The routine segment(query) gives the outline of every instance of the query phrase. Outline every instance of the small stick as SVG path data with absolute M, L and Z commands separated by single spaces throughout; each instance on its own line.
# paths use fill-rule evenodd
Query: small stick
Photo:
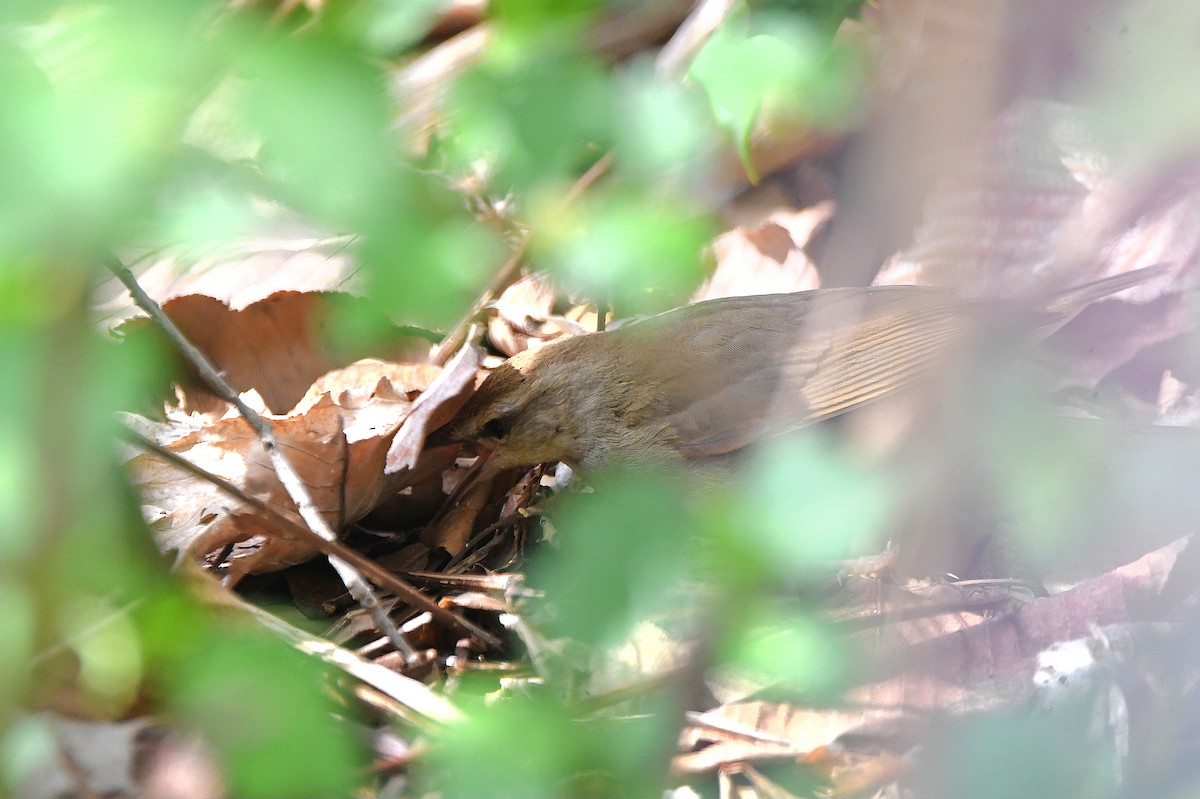
M 523 261 L 529 242 L 528 232 L 521 235 L 511 255 L 500 268 L 467 314 L 456 326 L 434 349 L 430 356 L 430 360 L 434 365 L 443 366 L 453 354 L 459 351 L 467 338 L 468 332 L 480 311 L 500 293 L 511 280 L 513 274 Z
M 470 311 L 434 349 L 430 357 L 431 362 L 437 365 L 444 365 L 454 353 L 460 349 L 467 337 L 467 331 L 479 313 L 503 291 L 511 281 L 513 275 L 522 263 L 529 244 L 530 233 L 523 232 L 512 253 L 496 273 L 473 305 Z M 615 159 L 611 151 L 606 153 L 578 178 L 564 196 L 559 206 L 563 209 L 567 208 L 608 171 Z
M 260 414 L 243 401 L 202 353 L 188 341 L 160 307 L 142 288 L 130 270 L 113 256 L 107 259 L 107 267 L 125 286 L 136 304 L 158 324 L 216 394 L 234 405 L 260 440 L 282 485 L 299 510 L 301 516 L 312 532 L 326 542 L 337 542 L 337 536 L 318 511 L 299 474 L 281 450 L 273 429 Z M 330 554 L 329 561 L 344 583 L 351 595 L 370 615 L 380 629 L 407 659 L 416 659 L 417 653 L 403 637 L 387 615 L 370 585 L 352 565 L 339 556 Z
M 659 77 L 679 80 L 685 74 L 695 56 L 736 6 L 735 0 L 700 0 L 672 37 L 660 51 L 654 63 Z

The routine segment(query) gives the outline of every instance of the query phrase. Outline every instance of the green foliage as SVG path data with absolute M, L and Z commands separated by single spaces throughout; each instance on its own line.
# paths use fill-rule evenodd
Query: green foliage
M 1030 718 L 1025 715 L 971 716 L 947 726 L 932 744 L 942 768 L 929 770 L 925 776 L 932 784 L 927 786 L 931 795 L 970 796 L 985 799 L 1014 799 L 1036 796 L 1111 796 L 1116 790 L 1117 743 L 1104 733 L 1097 734 L 1097 714 L 1103 712 L 1103 704 L 1080 701 L 1075 707 L 1056 708 L 1055 712 Z
M 866 467 L 835 448 L 821 435 L 810 430 L 772 441 L 757 452 L 729 507 L 715 516 L 721 556 L 746 565 L 750 579 L 777 579 L 825 571 L 836 561 L 879 549 L 897 506 L 897 490 L 892 477 L 881 467 Z
M 370 302 L 391 320 L 443 330 L 460 317 L 508 254 L 512 227 L 530 228 L 532 262 L 551 269 L 572 288 L 630 312 L 674 305 L 697 283 L 700 250 L 717 226 L 695 202 L 717 134 L 704 99 L 745 146 L 757 113 L 794 87 L 808 85 L 804 107 L 819 117 L 813 83 L 829 79 L 821 46 L 801 25 L 775 37 L 740 27 L 719 33 L 695 73 L 708 95 L 657 78 L 644 62 L 617 73 L 584 45 L 587 27 L 615 4 L 586 0 L 493 2 L 494 37 L 481 58 L 449 90 L 427 157 L 408 157 L 401 145 L 387 62 L 421 38 L 435 4 L 364 1 L 336 4 L 296 25 L 275 25 L 258 9 L 235 11 L 222 2 L 103 0 L 93 3 L 20 0 L 0 6 L 0 318 L 0 454 L 0 727 L 0 764 L 11 781 L 30 752 L 48 752 L 46 733 L 26 713 L 36 699 L 71 689 L 90 712 L 118 717 L 146 694 L 158 697 L 176 722 L 198 729 L 217 747 L 236 797 L 343 795 L 362 777 L 363 744 L 334 714 L 345 712 L 325 694 L 329 676 L 309 658 L 200 606 L 166 574 L 121 474 L 115 412 L 145 407 L 148 389 L 169 367 L 168 355 L 154 344 L 114 346 L 94 332 L 87 303 L 111 252 L 231 239 L 257 232 L 263 205 L 297 212 L 315 227 L 347 236 Z M 598 648 L 622 641 L 648 616 L 684 606 L 699 564 L 684 556 L 695 547 L 725 552 L 738 567 L 712 584 L 715 597 L 728 597 L 765 575 L 782 521 L 754 520 L 766 532 L 758 544 L 731 545 L 732 517 L 714 522 L 657 481 L 614 478 L 601 495 L 573 497 L 563 512 L 563 556 L 547 558 L 533 575 L 580 640 Z M 429 781 L 452 795 L 633 795 L 659 785 L 678 712 L 659 712 L 623 726 L 579 718 L 563 709 L 564 684 L 481 711 L 437 740 Z M 511 196 L 512 225 L 482 223 L 455 184 L 468 172 L 485 176 L 478 201 Z M 582 173 L 610 151 L 617 157 L 606 181 L 571 203 L 563 198 Z M 730 603 L 726 624 L 761 604 L 748 595 Z M 823 646 L 811 624 L 788 647 Z M 788 553 L 797 560 L 830 553 L 810 542 Z M 808 685 L 825 684 L 809 663 L 796 679 Z M 803 473 L 831 491 L 843 477 Z M 764 637 L 780 629 L 778 618 L 756 625 Z
M 547 182 L 569 182 L 587 163 L 587 156 L 594 158 L 610 146 L 613 99 L 609 82 L 594 59 L 570 53 L 560 57 L 511 59 L 495 56 L 468 73 L 456 83 L 450 110 L 457 134 L 451 143 L 455 158 L 462 168 L 479 159 L 486 160 L 495 170 L 494 180 L 498 186 L 516 188 L 523 196 Z
M 751 137 L 764 116 L 775 117 L 777 125 L 788 120 L 814 129 L 844 118 L 854 106 L 853 74 L 847 53 L 833 48 L 805 15 L 772 13 L 740 14 L 719 28 L 697 56 L 688 73 L 706 93 L 715 118 L 735 142 L 748 176 L 755 182 L 760 178 L 750 158 Z
M 193 636 L 186 657 L 176 660 L 165 674 L 169 681 L 170 704 L 180 720 L 195 727 L 214 745 L 225 767 L 232 794 L 247 797 L 317 797 L 349 793 L 362 776 L 358 771 L 366 766 L 365 753 L 348 723 L 333 714 L 344 711 L 320 688 L 330 677 L 320 662 L 267 638 L 261 630 L 241 630 L 227 623 Z
M 532 261 L 560 274 L 587 296 L 611 298 L 623 315 L 659 311 L 680 304 L 700 280 L 701 261 L 696 255 L 715 232 L 711 222 L 688 208 L 682 200 L 660 201 L 645 192 L 629 191 L 593 192 L 578 215 L 559 209 L 538 209 L 535 218 L 544 234 L 533 243 Z
M 432 766 L 427 777 L 430 787 L 453 799 L 476 797 L 620 797 L 650 795 L 662 791 L 661 782 L 674 737 L 678 710 L 658 704 L 645 708 L 651 711 L 632 719 L 617 721 L 578 718 L 568 711 L 558 699 L 542 692 L 532 695 L 517 695 L 477 708 L 463 721 L 446 730 L 431 754 Z
M 790 689 L 804 696 L 808 702 L 834 697 L 850 682 L 852 665 L 846 644 L 829 625 L 818 620 L 811 609 L 800 607 L 788 608 L 764 599 L 743 608 L 736 625 L 729 624 L 730 632 L 717 655 L 719 662 L 766 685 Z
M 695 576 L 688 558 L 697 540 L 677 484 L 661 476 L 630 472 L 597 481 L 595 493 L 575 493 L 565 498 L 555 523 L 561 527 L 561 548 L 533 566 L 529 576 L 532 584 L 545 589 L 548 604 L 564 626 L 548 625 L 550 629 L 593 646 L 610 646 L 625 640 L 633 631 L 634 626 L 654 613 L 666 613 L 686 597 L 680 590 Z

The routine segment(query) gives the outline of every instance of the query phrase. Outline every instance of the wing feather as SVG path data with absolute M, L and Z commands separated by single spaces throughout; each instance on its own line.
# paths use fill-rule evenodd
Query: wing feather
M 707 457 L 731 452 L 765 436 L 786 432 L 848 411 L 899 390 L 933 365 L 969 324 L 968 305 L 948 290 L 930 287 L 898 286 L 869 289 L 832 290 L 709 301 L 625 327 L 624 335 L 640 336 L 657 346 L 631 350 L 642 354 L 641 374 L 652 374 L 668 402 L 667 417 L 680 451 L 689 457 Z M 665 329 L 678 331 L 670 343 L 655 335 Z M 679 357 L 680 348 L 688 348 L 689 358 Z M 684 365 L 700 363 L 699 368 L 686 369 Z

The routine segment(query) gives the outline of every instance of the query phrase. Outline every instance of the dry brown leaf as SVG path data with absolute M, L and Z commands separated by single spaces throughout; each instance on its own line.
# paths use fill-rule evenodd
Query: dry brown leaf
M 411 405 L 407 397 L 430 372 L 421 366 L 398 366 L 368 360 L 345 369 L 345 389 L 339 371 L 325 376 L 319 384 L 328 390 L 312 392 L 292 416 L 269 418 L 284 451 L 302 476 L 315 503 L 335 530 L 368 514 L 395 486 L 396 481 L 383 475 L 383 464 L 391 430 Z M 147 515 L 161 548 L 204 557 L 230 544 L 253 541 L 236 551 L 230 567 L 238 574 L 274 570 L 311 558 L 316 550 L 298 540 L 274 519 L 240 503 L 212 485 L 146 452 L 129 462 Z M 245 490 L 299 523 L 295 507 L 274 474 L 259 440 L 242 419 L 231 415 L 166 445 L 168 449 L 199 467 Z M 390 375 L 408 383 L 398 392 L 388 380 Z
M 980 709 L 1022 703 L 1033 697 L 1038 655 L 1052 645 L 1088 635 L 1095 627 L 1137 620 L 1142 607 L 1152 606 L 1164 587 L 1186 540 L 1180 540 L 1149 554 L 1135 562 L 1085 582 L 1064 593 L 1031 602 L 1014 613 L 948 635 L 888 653 L 881 660 L 887 670 L 903 672 L 855 691 L 852 697 L 865 706 L 923 711 Z
M 727 704 L 699 715 L 696 722 L 684 731 L 681 742 L 685 750 L 705 745 L 700 751 L 676 757 L 675 768 L 682 773 L 696 773 L 738 762 L 751 762 L 764 759 L 795 758 L 832 743 L 846 732 L 857 729 L 877 714 L 873 711 L 813 710 L 772 702 L 752 701 Z M 890 710 L 886 715 L 891 718 L 898 714 Z
M 453 555 L 460 553 L 472 536 L 476 526 L 476 522 L 487 503 L 494 481 L 493 476 L 480 473 L 468 484 L 464 484 L 463 490 L 454 492 L 455 502 L 443 515 L 426 526 L 422 532 L 422 542 L 432 549 L 441 548 Z
M 311 293 L 348 290 L 347 281 L 356 267 L 347 250 L 352 237 L 320 238 L 314 235 L 298 235 L 294 237 L 263 238 L 243 243 L 213 247 L 197 253 L 170 254 L 152 259 L 143 259 L 131 266 L 143 289 L 161 305 L 189 295 L 206 296 L 222 302 L 235 310 L 242 310 L 275 294 L 284 292 Z M 112 327 L 141 314 L 134 306 L 123 286 L 112 279 L 98 290 L 100 311 Z
M 1071 381 L 1090 388 L 1150 347 L 1194 328 L 1194 317 L 1179 295 L 1198 281 L 1192 265 L 1200 254 L 1200 180 L 1183 181 L 1151 198 L 1144 197 L 1146 179 L 1121 168 L 1088 136 L 1089 118 L 1079 109 L 1043 102 L 1021 101 L 1000 117 L 969 157 L 963 160 L 931 194 L 912 246 L 890 258 L 875 280 L 879 284 L 914 283 L 949 286 L 970 297 L 1039 297 L 1073 285 L 1151 265 L 1161 264 L 1161 273 L 1086 310 L 1056 337 L 1055 346 L 1072 360 Z M 1160 368 L 1149 377 L 1137 374 L 1126 389 L 1146 398 L 1154 393 Z
M 713 275 L 693 297 L 693 302 L 723 297 L 795 292 L 819 287 L 819 276 L 813 263 L 804 249 L 817 229 L 828 222 L 833 213 L 833 203 L 822 203 L 812 208 L 797 212 L 775 212 L 756 228 L 738 227 L 719 236 L 711 246 L 717 263 Z
M 1178 264 L 1182 256 L 1194 256 L 1200 220 L 1188 221 L 1186 230 L 1176 230 L 1187 242 L 1166 247 L 1160 224 L 1145 232 L 1136 227 L 1105 231 L 1106 236 L 1094 236 L 1096 217 L 1107 217 L 1105 197 L 1114 190 L 1097 191 L 1111 180 L 1113 170 L 1106 156 L 1088 135 L 1088 118 L 1078 109 L 1045 102 L 1021 101 L 999 118 L 971 156 L 959 163 L 929 198 L 913 246 L 891 258 L 877 277 L 876 284 L 918 283 L 953 287 L 966 295 L 984 297 L 1041 296 L 1098 278 L 1164 262 Z M 1169 274 L 1125 292 L 1122 296 L 1144 302 L 1161 294 Z M 1112 235 L 1133 236 L 1143 243 L 1113 242 Z
M 488 337 L 492 344 L 504 354 L 511 356 L 542 342 L 580 333 L 586 330 L 580 323 L 570 318 L 553 314 L 552 310 L 557 298 L 557 293 L 553 286 L 540 275 L 535 274 L 524 277 L 509 286 L 491 306 L 495 312 L 488 324 Z
M 391 474 L 404 470 L 415 470 L 422 445 L 428 433 L 447 423 L 467 399 L 468 389 L 474 385 L 482 356 L 482 351 L 471 343 L 464 346 L 417 399 L 394 437 L 386 457 L 386 473 Z
M 345 360 L 325 347 L 320 331 L 332 294 L 287 292 L 275 293 L 240 308 L 206 295 L 187 295 L 167 302 L 163 309 L 185 336 L 206 356 L 238 393 L 255 390 L 271 412 L 282 415 L 298 403 L 316 379 L 334 369 L 345 366 Z M 228 405 L 194 377 L 189 377 L 177 391 L 179 410 L 220 417 L 228 410 Z M 390 348 L 387 355 L 395 360 L 423 361 L 427 355 L 428 343 L 411 337 Z M 122 325 L 119 331 L 126 335 L 139 335 L 149 322 L 142 318 Z
M 691 751 L 676 758 L 673 765 L 678 773 L 698 773 L 749 762 L 796 758 L 816 768 L 830 750 L 850 737 L 905 746 L 914 731 L 928 723 L 930 712 L 961 714 L 983 710 L 1026 705 L 1038 690 L 1033 678 L 1040 654 L 1056 644 L 1091 635 L 1098 628 L 1132 621 L 1158 598 L 1186 544 L 1182 540 L 1062 594 L 1033 601 L 1014 613 L 982 623 L 947 624 L 948 633 L 914 645 L 886 646 L 876 662 L 892 674 L 849 691 L 841 708 L 814 709 L 761 701 L 733 702 L 697 716 L 681 738 L 681 747 Z M 891 781 L 898 772 L 889 767 L 877 772 L 870 759 L 852 766 L 839 756 L 829 771 L 836 784 L 840 773 L 844 790 L 868 782 Z

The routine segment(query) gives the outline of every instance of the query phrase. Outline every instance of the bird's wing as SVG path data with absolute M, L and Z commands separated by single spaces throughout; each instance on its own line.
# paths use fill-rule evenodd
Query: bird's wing
M 843 413 L 898 390 L 934 364 L 970 323 L 970 305 L 948 290 L 928 287 L 898 286 L 867 289 L 842 289 L 714 300 L 641 322 L 627 329 L 632 335 L 640 325 L 648 332 L 671 330 L 671 341 L 645 352 L 647 371 L 656 376 L 669 403 L 668 415 L 680 452 L 689 457 L 708 457 L 734 451 L 762 437 L 785 432 Z M 661 335 L 646 335 L 645 341 L 663 342 Z M 678 356 L 686 347 L 688 357 Z

